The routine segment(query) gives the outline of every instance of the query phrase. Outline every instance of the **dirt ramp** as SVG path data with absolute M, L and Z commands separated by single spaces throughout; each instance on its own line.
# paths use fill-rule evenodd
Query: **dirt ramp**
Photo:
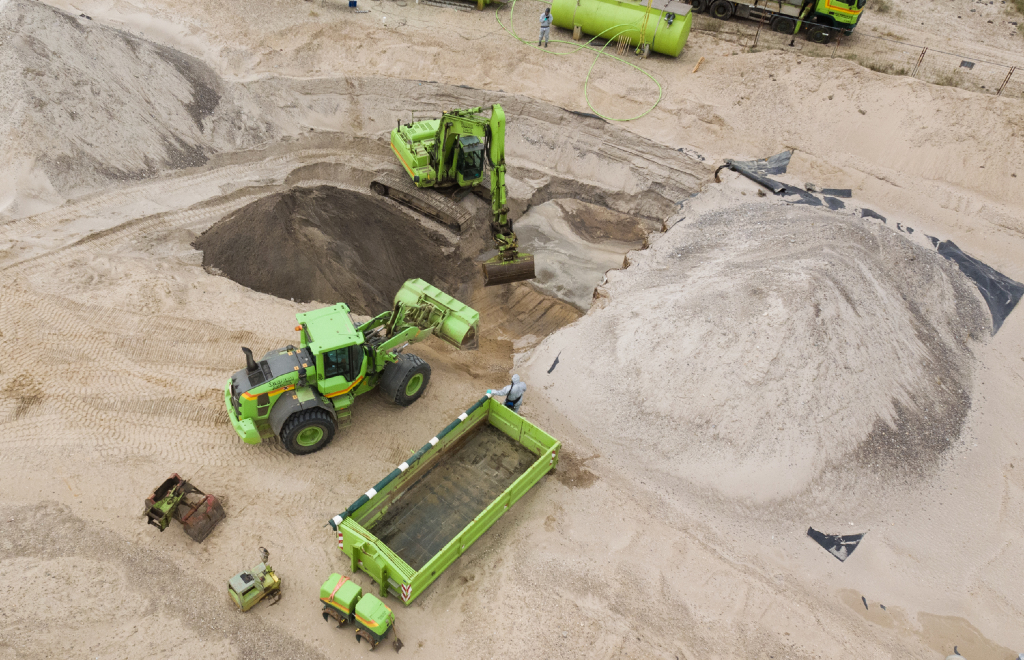
M 551 399 L 583 428 L 592 431 L 602 454 L 659 476 L 669 488 L 683 481 L 730 496 L 765 501 L 798 494 L 824 473 L 869 471 L 888 481 L 919 474 L 935 463 L 957 438 L 969 406 L 972 360 L 968 342 L 985 332 L 985 314 L 968 281 L 940 256 L 914 245 L 889 230 L 827 211 L 752 204 L 708 213 L 668 232 L 623 271 L 612 271 L 594 310 L 544 341 L 529 358 L 527 373 L 532 386 L 550 386 Z M 547 373 L 560 352 L 557 369 Z
M 233 213 L 200 236 L 193 245 L 203 252 L 203 265 L 216 268 L 242 285 L 261 292 L 296 301 L 345 302 L 358 314 L 374 315 L 390 308 L 395 294 L 405 280 L 418 277 L 449 291 L 461 264 L 451 248 L 445 250 L 417 221 L 372 195 L 326 186 L 313 188 L 299 188 L 266 197 Z M 462 275 L 473 271 L 463 267 Z

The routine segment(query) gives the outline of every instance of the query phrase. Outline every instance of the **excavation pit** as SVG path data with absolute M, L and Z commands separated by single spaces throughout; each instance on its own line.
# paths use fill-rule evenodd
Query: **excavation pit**
M 455 247 L 446 247 L 436 234 L 408 214 L 372 194 L 329 186 L 310 188 L 296 188 L 268 196 L 242 208 L 217 223 L 195 241 L 194 246 L 203 252 L 203 267 L 215 268 L 231 279 L 251 289 L 293 301 L 329 303 L 346 302 L 356 314 L 374 315 L 391 307 L 394 294 L 408 278 L 421 278 L 447 291 L 476 272 L 463 266 Z

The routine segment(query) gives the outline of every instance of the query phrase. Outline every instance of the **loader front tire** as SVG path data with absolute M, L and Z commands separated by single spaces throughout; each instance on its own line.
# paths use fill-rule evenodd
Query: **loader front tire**
M 403 406 L 407 406 L 418 400 L 425 390 L 430 380 L 431 370 L 428 364 L 416 355 L 410 354 L 399 354 L 397 362 L 386 365 L 378 387 L 382 395 L 388 400 Z
M 331 415 L 321 408 L 313 408 L 295 413 L 285 422 L 281 432 L 281 439 L 286 449 L 291 453 L 298 455 L 305 455 L 318 451 L 331 442 L 335 433 L 335 424 Z

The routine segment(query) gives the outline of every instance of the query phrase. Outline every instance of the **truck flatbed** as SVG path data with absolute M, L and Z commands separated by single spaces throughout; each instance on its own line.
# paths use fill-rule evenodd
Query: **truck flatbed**
M 522 496 L 556 465 L 559 442 L 488 395 L 480 400 L 342 513 L 331 520 L 341 551 L 350 558 L 352 572 L 362 570 L 378 583 L 382 597 L 390 592 L 408 605 Z

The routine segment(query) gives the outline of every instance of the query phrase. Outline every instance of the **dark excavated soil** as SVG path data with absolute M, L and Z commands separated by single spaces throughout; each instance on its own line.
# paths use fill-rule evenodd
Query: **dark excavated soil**
M 445 290 L 477 272 L 463 266 L 456 254 L 447 255 L 424 227 L 384 201 L 367 194 L 326 186 L 299 188 L 269 196 L 239 210 L 218 223 L 197 239 L 193 246 L 203 251 L 203 266 L 214 267 L 238 283 L 255 290 L 295 301 L 346 302 L 355 313 L 373 315 L 390 308 L 396 292 L 408 278 L 421 278 Z

